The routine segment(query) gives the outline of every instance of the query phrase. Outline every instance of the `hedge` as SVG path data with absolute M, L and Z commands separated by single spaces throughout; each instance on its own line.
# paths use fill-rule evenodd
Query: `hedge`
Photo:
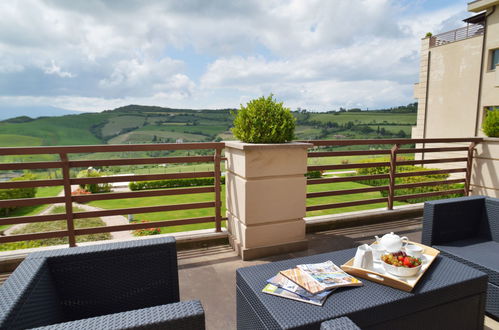
M 33 198 L 35 197 L 37 189 L 33 187 L 29 188 L 20 188 L 4 189 L 0 189 L 0 200 L 14 199 Z M 15 178 L 11 179 L 10 181 L 27 181 L 34 180 L 35 176 L 31 174 L 23 174 L 25 175 Z M 18 207 L 8 207 L 6 208 L 0 208 L 0 216 L 8 216 L 9 213 Z
M 418 194 L 422 193 L 457 189 L 461 189 L 465 186 L 462 184 L 445 184 L 437 186 L 427 186 L 395 190 L 395 196 Z M 449 176 L 449 174 L 430 174 L 421 176 L 401 177 L 395 179 L 395 185 L 434 181 L 441 181 L 446 180 Z M 389 166 L 379 166 L 377 167 L 365 168 L 357 169 L 357 175 L 389 174 Z M 411 203 L 418 203 L 430 200 L 458 197 L 463 194 L 448 194 L 446 195 L 407 199 L 406 202 Z M 398 173 L 405 172 L 426 171 L 439 170 L 434 168 L 426 168 L 419 166 L 406 165 L 402 166 L 397 166 L 396 171 Z M 372 186 L 382 186 L 389 185 L 389 179 L 376 179 L 372 180 L 367 180 L 357 181 L 360 183 Z M 389 191 L 385 190 L 381 192 L 383 197 L 387 197 Z M 381 161 L 385 162 L 390 160 L 382 160 L 376 159 L 377 163 Z M 373 160 L 365 162 L 374 162 Z
M 129 182 L 129 189 L 133 191 L 140 190 L 154 189 L 171 188 L 187 187 L 198 186 L 207 186 L 214 185 L 214 180 L 213 176 L 208 178 L 195 178 L 177 179 L 159 180 L 149 181 Z M 221 184 L 225 184 L 225 177 L 222 176 L 220 179 L 221 180 Z

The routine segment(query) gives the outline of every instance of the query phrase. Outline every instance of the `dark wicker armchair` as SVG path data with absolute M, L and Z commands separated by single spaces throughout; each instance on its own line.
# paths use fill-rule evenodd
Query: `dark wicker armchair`
M 422 243 L 437 248 L 445 255 L 487 274 L 489 279 L 487 293 L 486 312 L 495 318 L 499 320 L 499 199 L 480 196 L 473 196 L 426 202 L 424 208 Z
M 0 329 L 20 329 L 42 327 L 48 329 L 200 329 L 205 329 L 204 311 L 199 301 L 179 302 L 179 290 L 176 245 L 174 238 L 165 238 L 141 240 L 56 250 L 31 254 L 21 263 L 0 289 Z

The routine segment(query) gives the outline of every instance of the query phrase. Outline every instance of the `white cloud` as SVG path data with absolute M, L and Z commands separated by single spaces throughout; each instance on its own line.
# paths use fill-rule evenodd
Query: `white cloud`
M 60 67 L 56 65 L 54 60 L 52 60 L 50 66 L 46 66 L 44 69 L 44 73 L 51 75 L 51 74 L 56 75 L 62 78 L 72 78 L 76 77 L 76 75 L 71 73 L 72 72 L 64 71 L 60 68 Z
M 361 105 L 372 107 L 390 106 L 412 102 L 412 85 L 417 79 L 420 38 L 428 31 L 438 32 L 455 26 L 465 13 L 465 3 L 442 5 L 434 11 L 423 10 L 424 1 L 401 2 L 393 0 L 306 0 L 206 1 L 202 0 L 170 1 L 159 0 L 143 2 L 138 0 L 102 1 L 27 0 L 0 2 L 0 96 L 13 102 L 33 102 L 79 110 L 99 110 L 132 103 L 195 107 L 233 107 L 250 98 L 274 92 L 278 98 L 295 107 L 312 107 L 317 110 L 327 110 L 332 106 Z

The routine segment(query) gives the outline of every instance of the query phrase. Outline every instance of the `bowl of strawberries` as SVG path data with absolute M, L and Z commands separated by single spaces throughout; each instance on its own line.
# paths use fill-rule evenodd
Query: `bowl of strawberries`
M 409 256 L 403 251 L 398 252 L 385 254 L 381 256 L 381 260 L 384 268 L 388 273 L 398 276 L 409 277 L 418 274 L 422 266 L 422 262 L 421 258 L 416 258 Z

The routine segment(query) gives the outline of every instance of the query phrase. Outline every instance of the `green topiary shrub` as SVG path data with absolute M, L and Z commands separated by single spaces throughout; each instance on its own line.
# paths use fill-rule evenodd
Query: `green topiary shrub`
M 236 116 L 232 130 L 234 136 L 243 142 L 250 143 L 284 143 L 290 141 L 294 138 L 295 119 L 288 108 L 283 107 L 283 104 L 276 101 L 271 93 L 267 98 L 263 96 L 257 99 L 250 101 L 245 107 L 241 105 L 241 107 Z
M 499 137 L 499 108 L 495 107 L 494 109 L 488 110 L 486 112 L 485 120 L 483 121 L 482 128 L 484 133 L 489 137 Z
M 92 193 L 97 193 L 110 192 L 111 190 L 111 185 L 107 183 L 101 183 L 99 184 L 81 184 L 79 185 L 81 189 L 84 189 Z M 79 172 L 78 171 L 77 178 L 91 178 L 98 177 L 102 176 L 99 170 L 90 167 L 86 170 L 83 170 Z

